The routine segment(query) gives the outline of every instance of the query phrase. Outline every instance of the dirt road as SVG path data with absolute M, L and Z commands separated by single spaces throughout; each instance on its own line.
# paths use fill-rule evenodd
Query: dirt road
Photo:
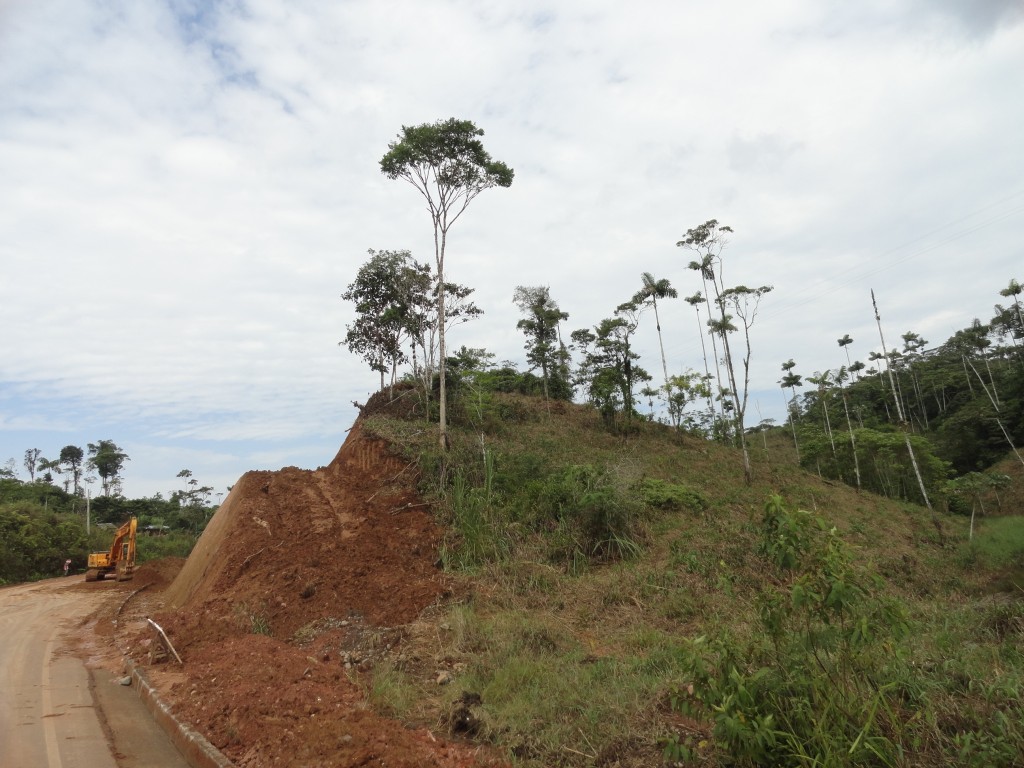
M 117 686 L 109 669 L 89 669 L 84 661 L 72 652 L 74 634 L 85 618 L 105 601 L 119 598 L 101 583 L 88 590 L 79 589 L 79 578 L 68 577 L 0 589 L 0 718 L 0 766 L 7 768 L 186 768 L 186 764 L 151 718 L 132 688 Z

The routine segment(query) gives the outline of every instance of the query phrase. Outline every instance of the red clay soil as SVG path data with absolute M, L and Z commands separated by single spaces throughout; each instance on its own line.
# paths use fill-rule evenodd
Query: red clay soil
M 119 622 L 131 656 L 140 663 L 179 717 L 197 729 L 239 766 L 373 766 L 450 768 L 498 764 L 478 747 L 421 728 L 413 729 L 369 711 L 363 695 L 375 659 L 398 652 L 409 623 L 450 594 L 450 585 L 436 563 L 442 533 L 416 491 L 412 466 L 390 453 L 385 443 L 364 433 L 357 421 L 333 463 L 314 472 L 288 468 L 275 472 L 249 472 L 235 485 L 174 580 L 163 590 L 147 564 L 135 578 L 158 582 L 128 602 Z M 142 619 L 153 611 L 185 665 L 153 657 L 157 642 Z

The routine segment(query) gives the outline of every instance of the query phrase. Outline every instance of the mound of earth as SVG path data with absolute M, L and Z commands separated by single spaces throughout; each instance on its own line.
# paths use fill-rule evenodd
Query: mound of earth
M 452 590 L 436 561 L 442 533 L 415 488 L 414 467 L 392 454 L 384 442 L 364 433 L 358 420 L 335 459 L 327 466 L 311 472 L 294 468 L 246 473 L 232 489 L 173 581 L 161 592 L 158 583 L 128 603 L 121 625 L 134 627 L 129 654 L 143 666 L 174 710 L 240 766 L 465 766 L 494 764 L 474 747 L 381 717 L 368 709 L 364 697 L 375 661 L 386 655 L 399 660 L 408 625 Z M 151 614 L 166 631 L 184 666 L 160 658 L 153 633 L 143 627 L 143 616 Z

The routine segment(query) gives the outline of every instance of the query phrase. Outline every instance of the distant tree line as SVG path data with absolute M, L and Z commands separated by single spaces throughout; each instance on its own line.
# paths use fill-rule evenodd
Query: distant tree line
M 109 529 L 135 516 L 144 530 L 161 534 L 160 541 L 148 541 L 140 545 L 140 557 L 168 554 L 186 555 L 214 512 L 212 487 L 201 485 L 190 470 L 184 469 L 177 474 L 182 487 L 149 498 L 129 499 L 122 494 L 122 470 L 129 456 L 110 439 L 87 444 L 87 449 L 72 445 L 64 446 L 51 461 L 37 448 L 26 449 L 22 463 L 28 480 L 20 479 L 15 460 L 11 458 L 0 467 L 0 583 L 57 575 L 65 558 L 72 558 L 74 568 L 84 568 L 87 552 L 105 550 L 109 545 Z M 102 494 L 86 501 L 85 485 L 99 479 Z
M 1024 324 L 1019 306 L 1020 284 L 1014 279 L 999 294 L 1014 301 L 1008 308 L 997 303 L 988 323 L 975 319 L 944 342 L 933 346 L 913 330 L 902 334 L 902 346 L 868 352 L 867 363 L 849 357 L 854 340 L 847 334 L 837 340 L 847 364 L 802 376 L 792 358 L 782 365 L 780 385 L 789 392 L 789 426 L 801 463 L 816 473 L 889 496 L 923 503 L 924 499 L 912 472 L 911 457 L 917 457 L 925 491 L 958 511 L 974 510 L 985 495 L 1000 505 L 999 490 L 1010 481 L 1005 474 L 983 472 L 1008 455 L 1024 466 Z M 912 453 L 906 449 L 903 435 L 909 436 Z
M 158 534 L 151 539 L 144 535 L 139 540 L 140 559 L 165 555 L 186 556 L 214 510 L 195 495 L 193 503 L 184 503 L 186 493 L 166 499 L 159 494 L 151 498 L 129 499 L 119 496 L 101 496 L 91 500 L 89 507 L 91 525 L 87 528 L 84 502 L 82 498 L 40 478 L 28 482 L 9 476 L 0 477 L 0 584 L 58 575 L 64 559 L 71 558 L 73 573 L 84 570 L 87 554 L 92 551 L 104 551 L 110 546 L 111 530 L 133 516 L 138 517 L 143 531 Z

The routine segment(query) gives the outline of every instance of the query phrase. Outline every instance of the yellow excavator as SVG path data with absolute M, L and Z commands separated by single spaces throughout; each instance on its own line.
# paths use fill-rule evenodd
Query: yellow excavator
M 88 569 L 85 576 L 85 582 L 91 582 L 101 580 L 110 573 L 116 573 L 116 581 L 131 580 L 135 569 L 136 549 L 137 518 L 133 516 L 130 521 L 121 526 L 116 532 L 110 551 L 88 554 Z

